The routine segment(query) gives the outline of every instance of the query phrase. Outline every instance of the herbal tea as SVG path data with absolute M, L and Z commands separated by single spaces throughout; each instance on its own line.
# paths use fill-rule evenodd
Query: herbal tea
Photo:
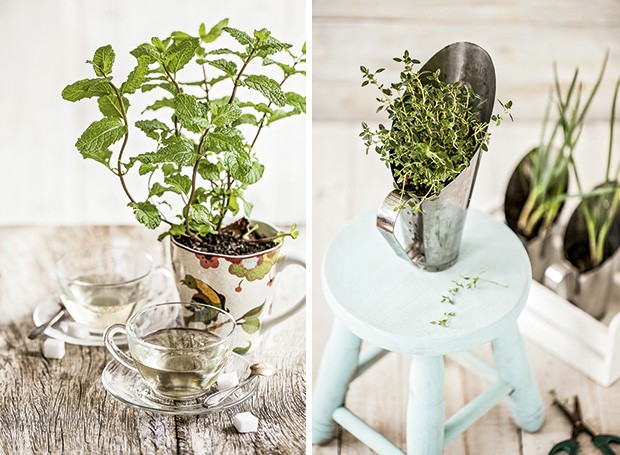
M 142 376 L 153 390 L 168 398 L 179 400 L 194 398 L 205 393 L 214 382 L 226 363 L 230 352 L 225 344 L 216 344 L 222 339 L 214 334 L 202 330 L 186 328 L 165 328 L 143 336 L 140 343 L 129 337 L 129 347 L 135 363 Z M 145 346 L 141 343 L 175 349 L 173 350 L 158 349 L 151 346 Z
M 72 282 L 66 285 L 62 297 L 63 303 L 76 322 L 96 330 L 102 330 L 115 323 L 124 323 L 129 317 L 144 293 L 144 287 L 141 281 L 115 285 L 105 285 L 109 283 L 122 283 L 125 279 L 117 274 L 91 274 L 81 276 Z

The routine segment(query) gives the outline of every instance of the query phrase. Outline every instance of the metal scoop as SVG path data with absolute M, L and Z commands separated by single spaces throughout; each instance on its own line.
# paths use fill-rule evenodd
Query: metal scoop
M 388 194 L 380 207 L 377 215 L 376 226 L 396 254 L 420 268 L 431 271 L 438 271 L 446 269 L 456 262 L 460 247 L 461 235 L 479 163 L 480 154 L 478 150 L 473 156 L 468 167 L 454 180 L 445 187 L 441 194 L 431 200 L 422 202 L 418 211 L 404 210 L 395 210 L 394 207 L 405 206 L 409 196 L 396 189 Z M 488 53 L 478 45 L 468 42 L 456 42 L 445 47 L 438 52 L 421 68 L 420 72 L 431 72 L 440 71 L 439 78 L 442 82 L 463 84 L 478 96 L 471 108 L 476 114 L 480 122 L 486 124 L 490 121 L 494 104 L 496 87 L 494 66 Z M 443 231 L 445 226 L 453 226 L 450 237 L 440 241 L 433 241 L 439 237 L 435 233 Z M 398 222 L 402 227 L 403 235 L 397 236 L 396 231 Z
M 480 97 L 480 104 L 473 107 L 477 114 L 481 123 L 488 123 L 492 114 L 496 89 L 496 80 L 494 66 L 490 56 L 482 47 L 470 42 L 456 42 L 445 47 L 439 51 L 421 68 L 421 72 L 427 71 L 432 72 L 440 70 L 439 80 L 448 83 L 460 83 L 465 85 Z

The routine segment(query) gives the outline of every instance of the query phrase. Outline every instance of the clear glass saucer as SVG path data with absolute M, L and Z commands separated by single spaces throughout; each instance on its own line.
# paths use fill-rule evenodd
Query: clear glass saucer
M 218 390 L 215 385 L 206 394 L 199 398 L 185 401 L 177 401 L 165 398 L 153 392 L 142 378 L 139 373 L 128 368 L 113 360 L 106 365 L 101 377 L 103 385 L 107 392 L 124 404 L 150 412 L 179 415 L 197 415 L 215 413 L 236 406 L 251 397 L 255 392 L 260 381 L 258 377 L 237 391 L 220 405 L 208 408 L 201 405 L 204 399 Z M 240 378 L 245 378 L 250 372 L 250 363 L 244 358 L 236 354 L 232 354 L 225 368 L 224 372 L 236 372 Z
M 44 333 L 50 337 L 58 339 L 70 344 L 86 346 L 104 346 L 103 335 L 103 331 L 95 331 L 84 326 L 89 335 L 79 338 L 71 335 L 65 331 L 59 321 L 47 328 Z M 50 320 L 56 312 L 60 309 L 58 303 L 60 299 L 57 295 L 38 304 L 34 310 L 32 315 L 35 325 L 38 326 Z M 66 311 L 61 321 L 70 321 L 75 324 L 77 324 Z M 118 343 L 123 344 L 122 340 Z

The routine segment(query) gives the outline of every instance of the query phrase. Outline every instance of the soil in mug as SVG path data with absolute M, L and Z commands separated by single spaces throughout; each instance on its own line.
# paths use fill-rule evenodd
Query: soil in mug
M 239 256 L 253 254 L 268 250 L 276 246 L 277 242 L 262 239 L 253 232 L 246 236 L 242 234 L 247 231 L 248 224 L 247 219 L 244 218 L 222 229 L 219 234 L 208 234 L 202 237 L 174 237 L 176 242 L 189 248 L 200 251 L 216 254 L 235 256 Z

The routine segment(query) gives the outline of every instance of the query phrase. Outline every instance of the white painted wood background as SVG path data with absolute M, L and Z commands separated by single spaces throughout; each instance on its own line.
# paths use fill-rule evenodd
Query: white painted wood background
M 620 4 L 617 0 L 570 1 L 534 0 L 485 1 L 377 0 L 313 0 L 313 6 L 313 313 L 313 369 L 316 373 L 332 321 L 332 316 L 323 298 L 320 283 L 321 260 L 329 242 L 337 230 L 356 214 L 375 209 L 390 189 L 390 174 L 376 156 L 365 156 L 359 134 L 361 121 L 380 121 L 375 114 L 375 93 L 369 88 L 361 88 L 360 64 L 370 68 L 387 67 L 383 74 L 388 80 L 399 67 L 391 59 L 407 49 L 423 62 L 444 46 L 455 41 L 465 40 L 475 42 L 487 50 L 494 60 L 497 76 L 497 99 L 514 101 L 514 121 L 492 129 L 490 152 L 483 155 L 471 205 L 486 211 L 502 203 L 506 184 L 512 171 L 525 152 L 537 144 L 544 109 L 552 80 L 552 61 L 557 61 L 561 78 L 567 85 L 577 65 L 587 89 L 594 83 L 606 50 L 610 50 L 610 59 L 604 81 L 593 104 L 577 152 L 577 159 L 585 186 L 590 187 L 603 180 L 608 138 L 608 121 L 614 84 L 620 75 Z M 546 454 L 553 444 L 570 436 L 570 427 L 556 411 L 550 408 L 549 390 L 554 387 L 564 398 L 576 393 L 581 396 L 584 415 L 596 429 L 620 433 L 620 384 L 604 389 L 528 341 L 528 349 L 538 382 L 545 397 L 548 421 L 540 434 L 528 435 L 515 430 L 505 405 L 496 408 L 445 449 L 446 454 Z M 347 402 L 351 409 L 403 448 L 409 357 L 392 354 L 355 382 Z M 446 371 L 446 412 L 448 416 L 482 390 L 484 384 L 449 361 Z M 315 448 L 315 455 L 370 453 L 348 433 L 342 431 L 337 440 L 324 448 Z M 620 144 L 616 139 L 615 151 L 616 163 L 620 158 Z M 584 453 L 597 453 L 585 444 Z M 563 215 L 570 215 L 572 204 Z
M 306 38 L 305 2 L 281 0 L 243 0 L 226 2 L 215 0 L 186 0 L 175 2 L 160 0 L 113 0 L 90 2 L 79 0 L 0 0 L 0 29 L 4 38 L 0 51 L 0 159 L 0 224 L 134 223 L 133 217 L 121 188 L 113 175 L 97 163 L 82 159 L 73 145 L 81 133 L 99 115 L 95 101 L 87 100 L 74 104 L 61 100 L 62 88 L 75 80 L 91 77 L 89 66 L 84 63 L 100 45 L 111 44 L 117 53 L 115 72 L 122 81 L 133 67 L 135 60 L 129 53 L 137 45 L 155 36 L 164 36 L 177 29 L 196 34 L 201 21 L 211 26 L 224 17 L 229 17 L 231 26 L 250 31 L 267 26 L 276 37 L 299 48 Z M 276 123 L 262 133 L 255 149 L 266 165 L 265 177 L 248 194 L 255 205 L 254 216 L 282 224 L 305 221 L 305 117 L 296 117 Z M 139 153 L 151 145 L 148 139 L 137 140 L 141 134 L 132 134 L 127 153 Z M 286 89 L 304 92 L 306 82 L 300 77 Z M 129 179 L 129 185 L 137 195 L 144 189 L 140 180 Z

